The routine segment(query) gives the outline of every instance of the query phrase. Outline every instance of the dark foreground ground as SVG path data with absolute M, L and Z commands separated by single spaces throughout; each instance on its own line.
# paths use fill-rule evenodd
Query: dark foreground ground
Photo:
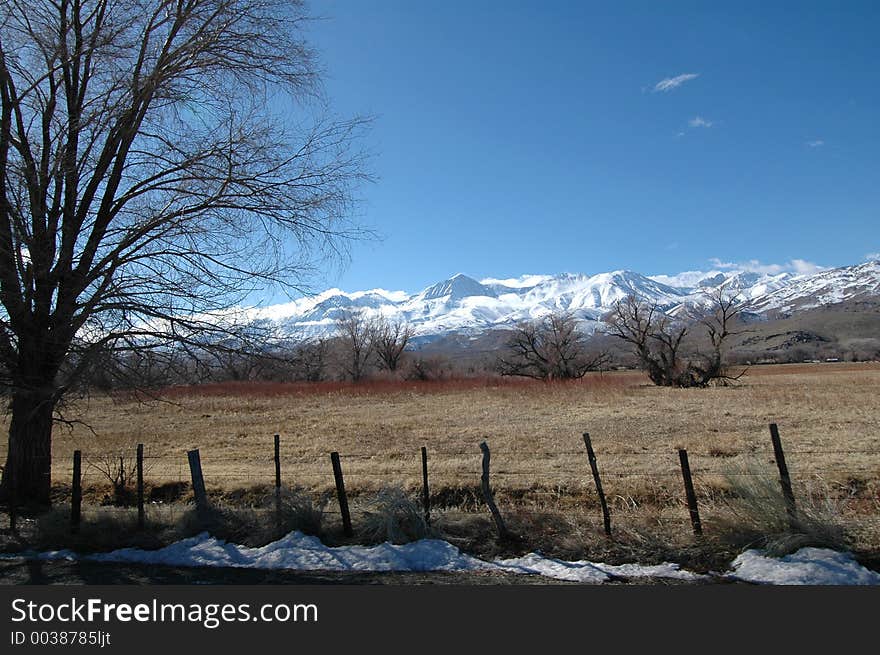
M 0 584 L 11 585 L 94 585 L 237 584 L 249 585 L 260 584 L 329 585 L 339 584 L 356 585 L 569 585 L 578 583 L 563 581 L 540 576 L 492 572 L 410 572 L 388 573 L 366 572 L 337 572 L 245 569 L 239 568 L 198 568 L 74 561 L 45 561 L 17 558 L 0 560 Z M 606 584 L 672 585 L 695 584 L 673 579 L 634 579 L 620 578 Z

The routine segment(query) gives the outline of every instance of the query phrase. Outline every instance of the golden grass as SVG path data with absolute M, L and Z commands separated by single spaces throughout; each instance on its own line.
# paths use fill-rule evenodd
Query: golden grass
M 272 482 L 272 434 L 281 433 L 284 481 L 316 488 L 332 486 L 329 452 L 340 451 L 349 487 L 377 488 L 390 483 L 419 484 L 421 446 L 428 446 L 432 484 L 436 487 L 477 485 L 480 471 L 479 441 L 486 440 L 492 449 L 493 483 L 501 489 L 580 487 L 591 484 L 581 434 L 590 431 L 610 496 L 630 496 L 629 489 L 649 487 L 679 486 L 676 448 L 687 448 L 698 484 L 754 458 L 773 466 L 767 423 L 777 422 L 795 480 L 817 475 L 842 483 L 850 479 L 877 480 L 880 467 L 880 366 L 873 364 L 819 366 L 754 367 L 739 386 L 702 389 L 668 389 L 649 386 L 638 372 L 614 372 L 567 384 L 538 383 L 437 385 L 408 383 L 358 391 L 345 386 L 329 391 L 293 385 L 287 393 L 276 384 L 261 395 L 259 386 L 201 393 L 198 387 L 170 392 L 171 401 L 142 404 L 133 400 L 93 397 L 70 409 L 96 432 L 81 426 L 56 428 L 53 446 L 55 480 L 65 480 L 73 449 L 82 449 L 85 458 L 144 442 L 148 457 L 148 476 L 156 482 L 188 478 L 185 450 L 199 447 L 208 485 L 223 486 Z
M 146 444 L 148 480 L 154 484 L 189 480 L 185 450 L 199 447 L 208 489 L 232 493 L 235 489 L 273 483 L 273 433 L 281 434 L 284 483 L 323 493 L 334 488 L 329 452 L 340 451 L 347 487 L 358 506 L 357 494 L 399 484 L 414 491 L 421 485 L 420 447 L 428 446 L 431 489 L 436 505 L 483 510 L 478 491 L 481 462 L 479 443 L 486 439 L 492 450 L 492 483 L 502 508 L 577 512 L 591 523 L 599 511 L 581 434 L 590 432 L 616 526 L 639 522 L 688 533 L 687 515 L 676 449 L 687 448 L 704 517 L 721 514 L 730 473 L 777 475 L 767 424 L 777 422 L 797 495 L 821 485 L 841 500 L 842 519 L 866 534 L 863 543 L 880 544 L 880 364 L 868 363 L 754 367 L 738 386 L 703 389 L 667 389 L 650 386 L 639 372 L 612 372 L 565 384 L 479 380 L 438 383 L 382 383 L 370 385 L 220 385 L 169 390 L 167 401 L 142 404 L 130 399 L 101 396 L 79 402 L 68 410 L 92 427 L 56 428 L 53 446 L 55 483 L 69 480 L 72 450 L 82 449 L 86 462 L 104 453 Z M 84 485 L 102 483 L 100 475 L 86 464 Z

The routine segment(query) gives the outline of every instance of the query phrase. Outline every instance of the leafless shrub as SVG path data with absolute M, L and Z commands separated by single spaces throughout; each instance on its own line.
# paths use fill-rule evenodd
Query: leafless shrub
M 136 448 L 109 448 L 98 454 L 91 454 L 86 457 L 86 464 L 89 470 L 94 471 L 111 485 L 113 495 L 111 500 L 112 504 L 119 506 L 130 505 L 134 500 L 134 485 L 136 480 L 137 468 Z M 150 460 L 145 460 L 144 467 L 144 474 L 146 477 L 150 467 Z
M 409 380 L 424 382 L 444 380 L 452 378 L 452 370 L 451 363 L 445 358 L 438 355 L 432 356 L 415 356 L 411 358 L 404 373 L 404 377 Z

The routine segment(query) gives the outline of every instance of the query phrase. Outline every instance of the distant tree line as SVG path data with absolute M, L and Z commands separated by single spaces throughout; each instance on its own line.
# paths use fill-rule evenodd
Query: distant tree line
M 203 349 L 193 344 L 162 352 L 152 348 L 108 349 L 84 363 L 72 360 L 69 365 L 86 367 L 83 386 L 101 390 L 156 388 L 179 384 L 258 381 L 279 382 L 364 381 L 382 379 L 425 381 L 470 377 L 513 376 L 548 381 L 577 380 L 592 372 L 626 368 L 643 370 L 650 381 L 659 386 L 701 387 L 735 381 L 750 364 L 814 361 L 857 361 L 878 359 L 880 351 L 875 343 L 846 348 L 828 340 L 793 339 L 795 345 L 775 350 L 749 349 L 750 339 L 740 341 L 747 346 L 732 350 L 732 338 L 749 330 L 742 318 L 749 305 L 734 294 L 716 290 L 697 306 L 681 307 L 674 311 L 630 297 L 622 299 L 606 319 L 606 330 L 595 334 L 583 329 L 582 322 L 571 312 L 551 313 L 515 326 L 488 352 L 471 351 L 423 352 L 413 346 L 414 326 L 363 311 L 346 311 L 340 315 L 326 335 L 295 339 L 271 339 L 269 327 L 259 324 L 235 337 Z
M 253 332 L 202 348 L 195 344 L 160 350 L 134 347 L 129 350 L 107 349 L 83 364 L 87 369 L 83 374 L 81 387 L 107 391 L 129 389 L 154 389 L 173 385 L 221 382 L 313 382 L 346 380 L 356 382 L 379 378 L 397 378 L 423 381 L 477 375 L 488 371 L 488 367 L 470 360 L 458 364 L 453 358 L 440 355 L 422 355 L 409 349 L 414 331 L 409 324 L 389 321 L 383 317 L 373 317 L 361 312 L 346 312 L 336 320 L 333 331 L 321 336 L 282 339 L 272 338 L 265 326 L 255 325 Z

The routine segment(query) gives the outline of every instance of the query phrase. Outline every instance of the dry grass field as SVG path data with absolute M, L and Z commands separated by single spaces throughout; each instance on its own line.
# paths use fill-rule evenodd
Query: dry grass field
M 736 479 L 777 478 L 767 423 L 777 422 L 799 500 L 833 498 L 839 512 L 877 545 L 880 507 L 880 364 L 861 363 L 753 367 L 737 386 L 683 390 L 652 387 L 639 372 L 599 373 L 576 383 L 552 384 L 504 380 L 467 380 L 431 383 L 378 382 L 359 386 L 340 384 L 298 385 L 250 384 L 168 389 L 163 400 L 141 403 L 129 398 L 90 397 L 67 410 L 90 426 L 58 427 L 53 448 L 55 481 L 68 480 L 72 450 L 81 449 L 86 460 L 84 486 L 101 487 L 101 475 L 89 464 L 108 452 L 133 451 L 136 443 L 146 444 L 148 481 L 153 485 L 188 480 L 185 450 L 199 447 L 208 489 L 228 494 L 274 481 L 272 434 L 280 433 L 284 484 L 321 492 L 334 488 L 329 452 L 340 452 L 347 486 L 354 497 L 390 484 L 417 490 L 421 483 L 420 446 L 428 447 L 431 489 L 434 505 L 482 511 L 478 494 L 481 459 L 479 443 L 486 439 L 492 450 L 492 482 L 502 509 L 513 508 L 576 510 L 595 523 L 595 494 L 581 434 L 590 432 L 609 501 L 618 524 L 629 516 L 688 529 L 677 449 L 687 448 L 703 513 L 711 514 Z

